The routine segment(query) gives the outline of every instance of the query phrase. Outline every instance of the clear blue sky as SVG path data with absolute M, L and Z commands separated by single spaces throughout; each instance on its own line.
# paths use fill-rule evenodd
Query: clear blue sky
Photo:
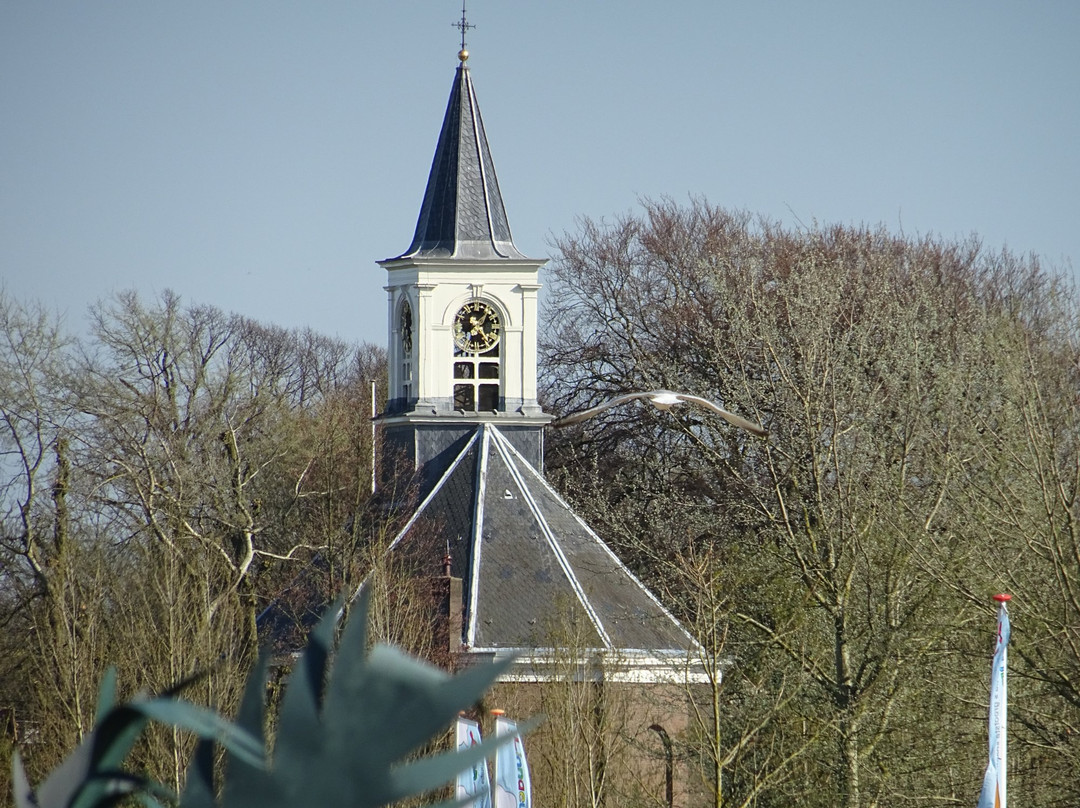
M 1070 272 L 1080 258 L 1080 2 L 977 0 L 722 2 L 718 0 L 470 0 L 469 62 L 518 248 L 533 257 L 550 255 L 550 235 L 574 228 L 575 216 L 608 217 L 632 210 L 640 197 L 695 196 L 785 221 L 866 222 L 912 233 L 979 234 L 987 245 L 1037 253 L 1051 266 Z M 308 326 L 352 340 L 386 341 L 385 277 L 374 261 L 399 254 L 409 245 L 457 60 L 459 0 L 351 0 L 162 3 L 143 0 L 0 0 L 0 276 L 9 293 L 60 309 L 72 329 L 82 329 L 86 304 L 115 290 L 133 287 L 150 296 L 170 287 L 186 297 L 284 326 Z

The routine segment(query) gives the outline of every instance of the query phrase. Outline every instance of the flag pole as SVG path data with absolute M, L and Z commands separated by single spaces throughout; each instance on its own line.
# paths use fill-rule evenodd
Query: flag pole
M 492 808 L 496 808 L 499 801 L 498 797 L 499 779 L 499 758 L 498 749 L 493 753 L 492 760 L 492 776 L 491 780 Z M 498 738 L 498 726 L 500 718 L 503 718 L 506 714 L 505 710 L 494 708 L 489 711 L 495 722 L 495 726 L 492 731 L 494 736 Z
M 1012 595 L 1002 593 L 993 596 L 993 600 L 998 604 L 996 640 L 992 666 L 989 712 L 989 759 L 977 808 L 1007 808 L 1006 768 L 1007 764 L 1007 649 L 1010 637 L 1010 624 L 1007 607 Z

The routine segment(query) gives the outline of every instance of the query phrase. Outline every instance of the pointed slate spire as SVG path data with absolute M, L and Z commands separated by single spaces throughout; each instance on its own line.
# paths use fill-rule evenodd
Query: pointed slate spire
M 525 259 L 514 245 L 494 166 L 469 72 L 464 60 L 468 54 L 463 50 L 449 99 L 412 244 L 400 258 Z

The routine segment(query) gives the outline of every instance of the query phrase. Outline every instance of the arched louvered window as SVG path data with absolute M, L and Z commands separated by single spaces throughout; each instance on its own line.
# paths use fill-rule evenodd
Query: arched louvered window
M 404 298 L 400 305 L 397 319 L 400 350 L 400 397 L 406 401 L 412 400 L 414 396 L 414 327 L 412 311 L 408 298 Z

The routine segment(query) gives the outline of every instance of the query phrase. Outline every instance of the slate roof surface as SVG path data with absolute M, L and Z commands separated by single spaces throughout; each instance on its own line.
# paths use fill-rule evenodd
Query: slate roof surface
M 420 519 L 439 524 L 450 543 L 453 576 L 463 578 L 465 622 L 463 641 L 471 650 L 540 649 L 552 646 L 550 629 L 571 610 L 578 616 L 579 641 L 591 649 L 685 653 L 694 643 L 684 629 L 581 519 L 494 425 L 481 423 L 392 546 L 403 546 Z
M 458 67 L 445 114 L 412 244 L 399 258 L 459 258 L 469 260 L 500 259 L 526 259 L 514 245 L 492 158 L 468 68 L 462 63 Z

